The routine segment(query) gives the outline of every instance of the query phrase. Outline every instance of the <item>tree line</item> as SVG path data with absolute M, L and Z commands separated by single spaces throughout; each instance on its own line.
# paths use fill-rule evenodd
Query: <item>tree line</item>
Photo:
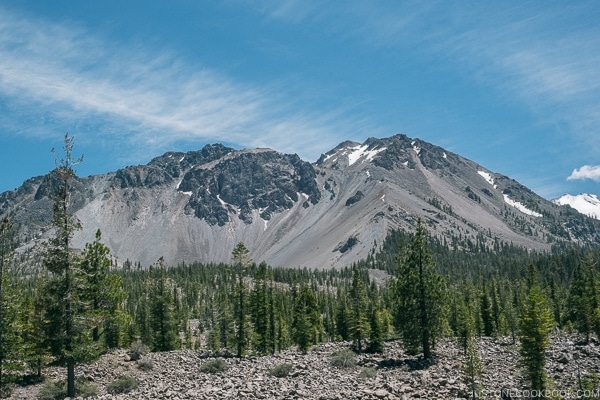
M 14 273 L 19 260 L 15 255 L 16 233 L 8 216 L 4 216 L 0 227 L 0 387 L 5 388 L 11 381 L 40 378 L 46 365 L 66 365 L 67 396 L 75 397 L 75 366 L 94 360 L 109 349 L 143 343 L 153 351 L 166 351 L 184 348 L 197 349 L 217 355 L 243 356 L 272 354 L 294 346 L 302 353 L 321 342 L 349 341 L 356 352 L 383 352 L 387 338 L 401 338 L 407 352 L 434 363 L 436 341 L 443 337 L 456 337 L 464 347 L 475 396 L 479 360 L 474 338 L 481 336 L 508 336 L 519 343 L 523 365 L 532 389 L 544 389 L 548 379 L 544 374 L 544 355 L 552 328 L 580 332 L 586 342 L 600 334 L 599 249 L 578 247 L 558 249 L 549 253 L 533 253 L 505 244 L 475 252 L 453 251 L 427 233 L 426 226 L 419 220 L 413 233 L 391 232 L 386 241 L 364 260 L 346 268 L 317 270 L 274 268 L 264 262 L 254 263 L 244 243 L 238 243 L 232 250 L 230 264 L 195 263 L 167 266 L 162 258 L 147 269 L 136 269 L 129 263 L 119 269 L 111 265 L 110 250 L 103 244 L 101 231 L 82 251 L 75 251 L 70 244 L 75 231 L 81 228 L 70 208 L 70 183 L 75 176 L 74 167 L 80 160 L 72 158 L 73 140 L 66 134 L 63 155 L 53 173 L 53 235 L 41 249 L 42 267 L 38 274 L 23 278 Z

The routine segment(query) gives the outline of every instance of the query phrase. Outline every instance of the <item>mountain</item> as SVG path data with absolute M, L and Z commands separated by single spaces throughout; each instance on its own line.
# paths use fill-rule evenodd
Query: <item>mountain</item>
M 551 245 L 564 242 L 600 243 L 600 221 L 585 216 L 568 207 L 547 201 L 513 179 L 493 172 L 463 157 L 421 140 L 397 135 L 384 139 L 371 138 L 363 143 L 346 141 L 324 154 L 314 163 L 303 161 L 296 155 L 284 154 L 268 149 L 236 150 L 219 144 L 207 145 L 201 150 L 184 153 L 170 152 L 153 159 L 146 165 L 130 166 L 111 173 L 76 179 L 72 195 L 74 209 L 84 228 L 74 236 L 74 245 L 80 247 L 93 240 L 97 228 L 101 229 L 105 242 L 119 262 L 138 261 L 145 267 L 162 256 L 170 264 L 186 261 L 229 262 L 234 244 L 243 241 L 250 250 L 252 259 L 276 266 L 328 268 L 346 266 L 366 256 L 383 241 L 390 229 L 414 230 L 418 217 L 423 220 L 429 232 L 453 248 L 474 251 L 510 244 L 538 250 L 550 249 Z M 46 176 L 28 179 L 19 189 L 0 194 L 0 214 L 9 213 L 20 227 L 24 246 L 46 235 L 51 213 L 51 201 L 46 197 L 52 183 Z
M 552 201 L 559 205 L 567 205 L 573 208 L 578 211 L 582 214 L 589 216 L 596 219 L 600 219 L 600 200 L 595 194 L 591 194 L 581 193 L 583 194 L 575 195 L 565 194 L 559 198 Z

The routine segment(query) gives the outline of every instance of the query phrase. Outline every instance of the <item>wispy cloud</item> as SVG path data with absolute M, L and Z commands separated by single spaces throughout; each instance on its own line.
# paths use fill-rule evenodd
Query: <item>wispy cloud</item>
M 570 176 L 566 180 L 583 180 L 588 179 L 600 182 L 600 165 L 585 165 L 580 168 L 574 169 Z
M 600 129 L 600 59 L 600 27 L 596 22 L 600 17 L 600 5 L 595 2 L 541 4 L 522 2 L 482 3 L 478 5 L 437 1 L 404 5 L 397 2 L 370 2 L 354 1 L 346 2 L 342 8 L 337 5 L 317 7 L 312 1 L 288 1 L 269 7 L 262 5 L 266 15 L 290 22 L 300 22 L 336 33 L 345 38 L 351 35 L 369 46 L 392 47 L 398 49 L 407 47 L 427 57 L 439 58 L 483 87 L 494 89 L 510 103 L 527 108 L 538 116 L 540 124 L 566 126 L 574 138 L 585 141 L 591 153 L 600 151 L 597 133 Z
M 341 131 L 370 129 L 368 122 L 357 117 L 343 105 L 336 109 L 316 110 L 302 106 L 301 96 L 293 96 L 296 100 L 290 101 L 284 84 L 258 87 L 234 79 L 205 66 L 199 66 L 166 50 L 151 49 L 141 45 L 124 47 L 94 35 L 81 28 L 66 27 L 38 20 L 32 21 L 4 11 L 0 13 L 0 94 L 19 104 L 33 104 L 66 121 L 79 121 L 87 116 L 104 121 L 103 132 L 95 133 L 111 136 L 110 140 L 126 140 L 138 145 L 143 142 L 146 152 L 166 148 L 175 141 L 220 141 L 245 146 L 266 145 L 282 151 L 300 152 L 302 156 L 316 159 L 324 145 L 338 144 L 336 134 Z M 127 139 L 122 139 L 123 133 L 127 133 Z M 33 127 L 24 130 L 34 131 Z

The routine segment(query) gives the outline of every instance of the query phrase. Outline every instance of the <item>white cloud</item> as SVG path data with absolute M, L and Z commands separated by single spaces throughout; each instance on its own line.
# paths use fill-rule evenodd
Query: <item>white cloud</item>
M 574 169 L 570 176 L 566 180 L 581 180 L 588 179 L 600 182 L 600 165 L 594 165 L 596 166 L 589 165 L 585 165 L 580 168 Z
M 316 159 L 322 149 L 339 143 L 339 136 L 349 132 L 372 131 L 368 122 L 361 118 L 352 106 L 313 110 L 308 101 L 302 100 L 302 93 L 290 93 L 285 82 L 256 86 L 242 82 L 215 70 L 178 56 L 166 49 L 154 49 L 141 44 L 124 46 L 79 28 L 66 27 L 41 20 L 33 21 L 0 9 L 0 96 L 5 96 L 24 113 L 33 106 L 64 121 L 69 125 L 86 121 L 103 128 L 101 133 L 88 130 L 89 135 L 111 136 L 114 140 L 131 142 L 133 148 L 143 144 L 146 153 L 152 153 L 169 148 L 176 141 L 216 141 L 248 146 L 262 143 L 281 151 L 299 152 L 302 157 Z M 36 127 L 18 129 L 33 135 Z

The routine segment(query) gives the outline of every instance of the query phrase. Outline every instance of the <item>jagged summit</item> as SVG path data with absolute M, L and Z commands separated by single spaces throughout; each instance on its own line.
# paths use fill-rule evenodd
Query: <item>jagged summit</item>
M 252 259 L 278 266 L 327 268 L 346 266 L 368 255 L 374 246 L 382 243 L 390 229 L 413 230 L 419 217 L 427 224 L 429 232 L 455 249 L 473 251 L 498 248 L 503 242 L 543 251 L 558 242 L 600 243 L 600 222 L 579 213 L 569 207 L 549 202 L 517 182 L 438 146 L 402 135 L 386 138 L 370 138 L 363 143 L 345 141 L 322 155 L 315 164 L 304 161 L 294 154 L 285 154 L 269 149 L 236 150 L 220 144 L 208 145 L 198 151 L 165 153 L 144 165 L 126 167 L 111 173 L 78 179 L 73 186 L 74 209 L 84 228 L 73 237 L 77 247 L 92 240 L 99 227 L 106 243 L 121 263 L 127 259 L 149 265 L 162 256 L 169 264 L 186 261 L 228 262 L 234 245 L 242 240 L 251 251 Z M 0 195 L 0 214 L 9 212 L 21 227 L 22 238 L 26 241 L 43 235 L 51 214 L 51 203 L 47 196 L 51 183 L 42 177 L 28 179 L 20 188 Z

